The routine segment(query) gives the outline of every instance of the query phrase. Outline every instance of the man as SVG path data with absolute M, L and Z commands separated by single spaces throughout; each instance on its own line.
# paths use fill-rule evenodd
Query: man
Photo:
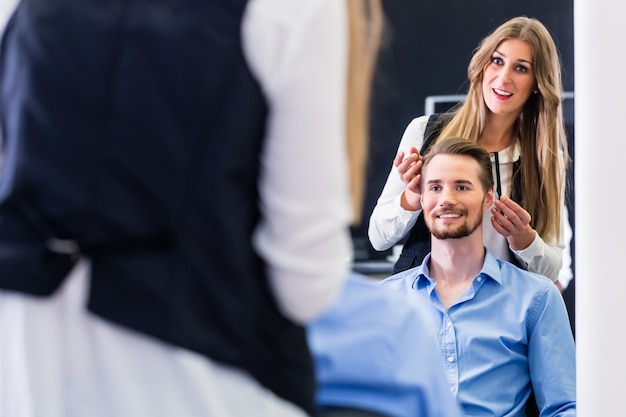
M 320 411 L 319 416 L 344 416 L 447 417 L 461 417 L 460 408 L 448 389 L 443 369 L 443 362 L 429 336 L 431 331 L 421 308 L 397 293 L 377 286 L 375 280 L 352 272 L 341 296 L 332 309 L 310 325 L 307 330 L 308 339 L 314 359 L 318 383 L 316 403 Z
M 421 174 L 421 200 L 426 224 L 431 233 L 432 250 L 421 265 L 388 278 L 381 283 L 384 287 L 396 290 L 415 302 L 427 307 L 432 324 L 436 327 L 436 341 L 445 361 L 445 370 L 450 387 L 468 416 L 524 416 L 525 403 L 533 390 L 542 416 L 574 416 L 576 412 L 575 391 L 575 347 L 564 302 L 557 288 L 545 277 L 518 268 L 507 262 L 498 260 L 483 246 L 482 227 L 483 212 L 492 206 L 494 199 L 490 157 L 487 152 L 477 144 L 458 138 L 448 138 L 437 143 L 425 158 Z

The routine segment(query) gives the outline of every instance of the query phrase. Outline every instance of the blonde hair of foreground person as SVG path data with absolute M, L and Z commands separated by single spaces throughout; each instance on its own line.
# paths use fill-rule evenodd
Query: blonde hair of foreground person
M 522 194 L 521 204 L 531 215 L 531 226 L 544 238 L 557 240 L 561 232 L 561 208 L 564 191 L 566 167 L 569 162 L 568 148 L 562 111 L 562 96 L 563 92 L 559 54 L 552 37 L 544 25 L 536 19 L 520 16 L 507 21 L 496 29 L 482 41 L 474 53 L 467 70 L 467 74 L 470 84 L 466 100 L 457 107 L 452 110 L 450 121 L 438 137 L 459 136 L 476 142 L 486 123 L 487 109 L 484 99 L 482 85 L 484 70 L 492 58 L 493 53 L 503 40 L 518 39 L 529 43 L 533 50 L 532 63 L 536 79 L 536 90 L 527 101 L 516 123 L 521 150 Z
M 352 219 L 353 224 L 358 224 L 362 216 L 362 209 L 366 179 L 366 168 L 368 155 L 370 102 L 373 76 L 375 71 L 384 19 L 381 0 L 347 0 L 349 23 L 349 55 L 347 81 L 346 131 L 347 139 L 347 148 L 353 212 Z

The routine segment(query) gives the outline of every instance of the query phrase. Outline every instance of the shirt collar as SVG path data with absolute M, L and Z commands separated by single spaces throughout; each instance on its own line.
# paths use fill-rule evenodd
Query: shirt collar
M 499 261 L 491 254 L 487 248 L 485 248 L 485 259 L 481 270 L 478 275 L 483 277 L 486 279 L 490 279 L 501 285 L 502 283 L 502 279 Z M 434 284 L 434 280 L 430 277 L 428 265 L 431 257 L 430 252 L 424 259 L 421 265 L 415 268 L 415 272 L 416 276 L 413 281 L 411 286 L 414 289 L 424 288 Z

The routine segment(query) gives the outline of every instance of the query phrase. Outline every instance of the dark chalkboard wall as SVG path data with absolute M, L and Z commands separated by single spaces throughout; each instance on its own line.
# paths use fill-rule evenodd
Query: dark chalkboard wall
M 375 252 L 367 240 L 367 222 L 387 176 L 400 139 L 404 129 L 411 119 L 424 113 L 425 97 L 434 95 L 464 94 L 466 90 L 466 70 L 473 51 L 483 37 L 507 19 L 520 15 L 538 18 L 544 23 L 554 38 L 561 55 L 564 91 L 574 91 L 573 0 L 443 0 L 429 1 L 407 0 L 383 0 L 387 20 L 387 38 L 380 56 L 378 70 L 375 79 L 371 123 L 371 138 L 367 190 L 362 224 L 353 229 L 357 259 L 384 259 L 390 252 Z M 565 107 L 565 114 L 569 132 L 570 150 L 573 154 L 573 104 L 571 100 Z M 568 195 L 573 203 L 573 189 Z M 574 281 L 566 296 L 573 291 Z M 574 211 L 572 206 L 569 213 L 573 217 Z M 573 295 L 569 301 L 573 305 Z

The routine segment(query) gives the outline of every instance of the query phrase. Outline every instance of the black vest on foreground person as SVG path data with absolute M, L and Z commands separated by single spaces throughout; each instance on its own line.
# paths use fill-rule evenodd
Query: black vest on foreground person
M 259 219 L 257 180 L 260 168 L 259 157 L 263 143 L 267 105 L 259 87 L 250 74 L 241 49 L 240 26 L 246 0 L 119 2 L 84 0 L 34 0 L 23 2 L 11 21 L 3 41 L 1 103 L 5 159 L 0 178 L 0 288 L 42 296 L 55 292 L 79 257 L 88 256 L 93 264 L 88 309 L 109 320 L 244 370 L 273 392 L 311 412 L 314 386 L 312 365 L 303 329 L 279 314 L 265 276 L 263 263 L 252 249 L 250 236 Z M 77 242 L 81 253 L 74 250 L 65 240 Z
M 409 233 L 403 246 L 402 251 L 393 268 L 393 274 L 419 266 L 425 257 L 431 250 L 431 236 L 423 217 L 423 213 L 420 213 L 415 224 Z M 420 155 L 425 155 L 447 122 L 446 115 L 433 114 L 429 118 L 424 133 L 424 141 L 420 151 Z M 521 202 L 521 189 L 520 160 L 514 162 L 513 167 L 513 183 L 511 199 L 519 203 Z M 515 255 L 511 255 L 512 263 L 521 268 L 521 266 Z

